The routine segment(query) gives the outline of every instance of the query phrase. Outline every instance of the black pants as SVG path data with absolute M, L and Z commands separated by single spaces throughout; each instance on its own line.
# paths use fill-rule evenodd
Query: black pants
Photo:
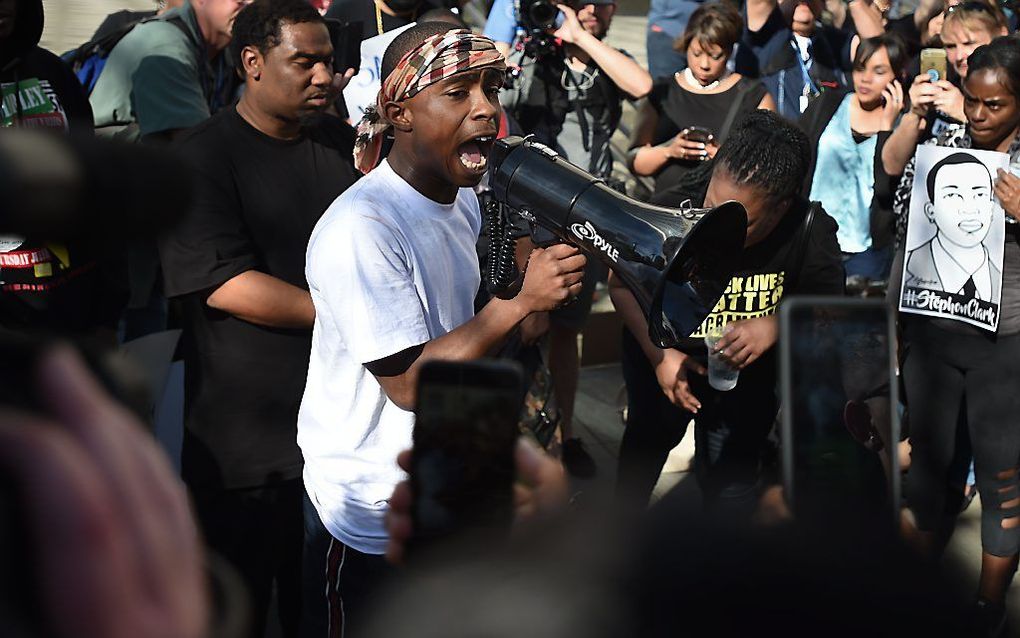
M 772 359 L 764 360 L 742 372 L 737 387 L 727 392 L 719 392 L 709 386 L 706 377 L 691 373 L 688 377 L 692 391 L 703 406 L 696 416 L 671 403 L 661 390 L 651 366 L 633 335 L 625 328 L 622 351 L 622 369 L 628 392 L 628 419 L 620 450 L 616 490 L 624 508 L 631 509 L 646 506 L 670 450 L 680 442 L 691 419 L 695 419 L 695 472 L 709 508 L 725 508 L 740 516 L 748 516 L 756 504 L 762 456 L 778 410 Z
M 238 571 L 247 588 L 252 605 L 251 631 L 247 634 L 253 638 L 263 638 L 274 584 L 277 590 L 278 609 L 283 637 L 288 638 L 297 637 L 301 606 L 301 555 L 303 543 L 301 500 L 304 492 L 301 479 L 294 479 L 271 486 L 229 490 L 192 489 L 197 515 L 208 546 L 225 559 Z
M 356 638 L 373 616 L 377 595 L 391 577 L 394 570 L 381 555 L 368 555 L 347 546 L 332 536 L 322 523 L 311 501 L 304 495 L 305 546 L 304 553 L 304 597 L 301 630 L 301 638 Z
M 982 499 L 982 546 L 985 552 L 998 556 L 1011 556 L 1020 550 L 1020 528 L 1003 529 L 1006 519 L 1020 516 L 1020 507 L 1002 508 L 1003 504 L 1020 496 L 1020 478 L 1016 473 L 1020 458 L 1020 335 L 997 337 L 993 335 L 959 334 L 941 329 L 927 321 L 911 321 L 905 328 L 903 378 L 910 418 L 912 460 L 907 483 L 908 502 L 920 529 L 940 533 L 949 496 L 958 491 L 961 477 L 953 477 L 954 458 L 960 456 L 961 434 L 957 427 L 967 427 L 974 459 L 977 487 Z

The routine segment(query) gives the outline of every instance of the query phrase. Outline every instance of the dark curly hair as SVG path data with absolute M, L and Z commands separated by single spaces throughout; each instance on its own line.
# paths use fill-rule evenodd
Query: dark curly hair
M 714 169 L 722 167 L 739 183 L 752 185 L 765 192 L 769 204 L 778 208 L 788 202 L 800 192 L 807 175 L 810 152 L 810 144 L 805 134 L 795 125 L 773 112 L 759 109 L 749 113 L 738 121 L 712 161 L 701 163 L 682 177 L 677 185 L 670 188 L 669 199 L 653 198 L 654 203 L 674 206 L 681 201 L 688 198 L 695 202 L 703 202 Z
M 749 113 L 738 122 L 719 150 L 714 163 L 725 168 L 738 183 L 754 185 L 766 193 L 771 203 L 776 204 L 786 202 L 799 193 L 806 178 L 811 149 L 807 136 L 795 125 L 773 112 L 765 110 L 756 110 Z
M 232 33 L 231 50 L 238 69 L 242 68 L 240 61 L 240 54 L 247 47 L 255 47 L 263 54 L 280 44 L 282 24 L 320 23 L 325 25 L 325 19 L 305 0 L 255 0 L 239 12 L 233 24 Z

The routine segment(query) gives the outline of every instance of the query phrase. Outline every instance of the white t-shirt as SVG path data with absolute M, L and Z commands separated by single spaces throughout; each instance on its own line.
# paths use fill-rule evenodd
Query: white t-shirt
M 305 459 L 304 484 L 327 530 L 342 543 L 367 554 L 383 554 L 386 542 L 383 517 L 395 485 L 405 477 L 395 462 L 398 452 L 411 447 L 414 416 L 390 401 L 373 375 L 363 365 L 442 336 L 471 319 L 480 277 L 475 245 L 482 223 L 477 198 L 470 189 L 461 189 L 452 205 L 437 204 L 414 189 L 384 162 L 334 201 L 313 230 L 306 257 L 306 275 L 316 311 L 308 376 L 298 419 L 298 443 Z

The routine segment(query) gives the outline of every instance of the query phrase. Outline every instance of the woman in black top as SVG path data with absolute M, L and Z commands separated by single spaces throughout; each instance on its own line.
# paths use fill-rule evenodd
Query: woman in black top
M 739 13 L 727 3 L 711 2 L 701 6 L 693 13 L 683 36 L 677 40 L 676 49 L 686 53 L 689 68 L 657 82 L 640 112 L 631 146 L 631 168 L 636 175 L 655 176 L 655 202 L 677 206 L 667 189 L 677 184 L 685 173 L 714 156 L 733 123 L 743 114 L 759 108 L 776 111 L 775 102 L 761 83 L 728 71 L 727 62 L 742 32 L 743 21 Z
M 966 474 L 966 463 L 958 468 L 953 458 L 967 453 L 961 441 L 968 441 L 974 460 L 977 485 L 982 501 L 982 558 L 977 620 L 983 624 L 972 635 L 1005 636 L 1005 593 L 1016 571 L 1020 542 L 1020 430 L 1017 426 L 1020 404 L 1020 262 L 1020 179 L 1005 170 L 991 176 L 994 195 L 1006 213 L 997 331 L 987 331 L 954 320 L 901 313 L 899 319 L 902 335 L 902 377 L 910 416 L 912 456 L 907 485 L 907 504 L 914 519 L 905 527 L 920 548 L 937 557 L 952 531 L 953 517 L 946 515 L 959 509 L 960 486 Z M 932 141 L 939 146 L 1009 153 L 1012 165 L 1020 164 L 1020 48 L 1014 38 L 1001 37 L 972 53 L 964 85 L 966 126 Z M 913 180 L 913 159 L 897 194 L 897 214 L 907 215 Z M 949 277 L 956 274 L 949 268 L 935 271 L 942 287 L 958 292 Z M 908 277 L 920 277 L 919 260 L 908 256 L 906 266 Z M 900 289 L 891 285 L 891 299 L 900 300 Z M 981 279 L 971 270 L 971 286 Z M 958 439 L 958 428 L 967 428 Z

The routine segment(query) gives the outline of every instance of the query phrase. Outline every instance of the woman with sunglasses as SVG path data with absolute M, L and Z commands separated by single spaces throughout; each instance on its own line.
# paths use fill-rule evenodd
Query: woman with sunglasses
M 1020 391 L 1020 258 L 1020 178 L 1002 169 L 993 177 L 993 193 L 1007 214 L 998 329 L 995 334 L 955 321 L 904 313 L 899 316 L 903 353 L 902 376 L 910 412 L 912 459 L 907 484 L 907 503 L 911 516 L 904 516 L 904 530 L 917 547 L 934 558 L 940 554 L 952 532 L 953 518 L 946 514 L 957 510 L 961 492 L 950 485 L 961 485 L 968 469 L 953 459 L 968 450 L 958 450 L 958 427 L 966 427 L 974 459 L 978 489 L 982 498 L 982 564 L 973 636 L 1005 636 L 1004 596 L 1016 570 L 1020 539 Z M 965 127 L 942 136 L 937 145 L 1009 153 L 1013 164 L 1020 163 L 1020 43 L 1013 37 L 1001 37 L 969 55 L 966 79 L 963 84 Z M 905 218 L 913 182 L 911 169 L 899 186 L 897 214 Z M 895 285 L 890 290 L 892 300 L 900 297 Z
M 904 45 L 898 36 L 887 34 L 862 40 L 856 49 L 852 73 L 854 90 L 825 91 L 808 108 L 798 123 L 811 140 L 814 157 L 807 185 L 810 200 L 821 202 L 825 209 L 839 224 L 838 236 L 848 282 L 886 281 L 892 256 L 892 234 L 891 198 L 876 196 L 876 157 L 896 122 L 902 108 L 903 90 L 896 78 L 905 64 Z
M 950 77 L 934 81 L 927 73 L 916 76 L 909 90 L 909 108 L 883 148 L 881 156 L 884 172 L 892 177 L 902 175 L 908 162 L 913 156 L 916 145 L 938 136 L 952 128 L 961 126 L 965 118 L 963 110 L 964 98 L 959 86 L 968 74 L 968 58 L 974 50 L 1008 33 L 1006 17 L 998 7 L 981 0 L 971 0 L 950 6 L 945 11 L 940 33 L 942 45 L 946 51 Z
M 631 145 L 631 168 L 637 176 L 655 176 L 654 202 L 676 206 L 681 202 L 672 200 L 668 190 L 701 163 L 714 157 L 730 128 L 744 114 L 759 108 L 776 111 L 775 103 L 762 83 L 728 71 L 727 62 L 743 30 L 743 20 L 735 8 L 724 2 L 709 2 L 694 11 L 683 36 L 675 44 L 677 50 L 686 52 L 688 67 L 684 71 L 657 81 L 639 114 Z

